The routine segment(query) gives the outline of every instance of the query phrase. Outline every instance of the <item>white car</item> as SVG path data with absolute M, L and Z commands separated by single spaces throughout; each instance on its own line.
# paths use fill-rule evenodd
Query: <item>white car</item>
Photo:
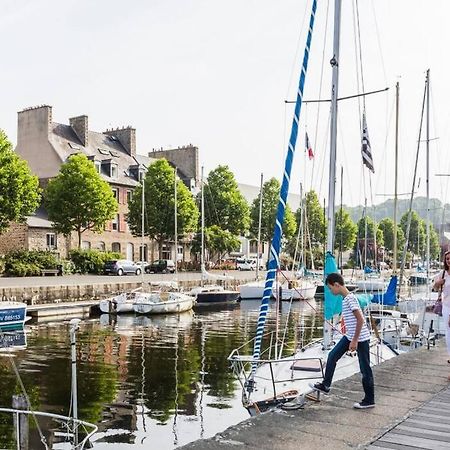
M 239 270 L 255 270 L 256 268 L 256 261 L 254 260 L 242 258 L 238 258 L 237 260 L 236 258 L 236 269 Z

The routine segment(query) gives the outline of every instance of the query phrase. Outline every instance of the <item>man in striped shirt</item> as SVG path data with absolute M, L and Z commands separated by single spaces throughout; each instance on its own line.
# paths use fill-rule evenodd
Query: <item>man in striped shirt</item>
M 329 353 L 327 360 L 325 373 L 323 381 L 310 386 L 316 390 L 327 394 L 330 390 L 332 380 L 338 360 L 347 352 L 357 352 L 362 378 L 362 383 L 365 394 L 364 399 L 360 402 L 353 404 L 354 408 L 361 409 L 373 408 L 375 406 L 374 393 L 374 381 L 370 361 L 369 345 L 370 343 L 370 334 L 357 298 L 345 286 L 342 276 L 338 273 L 330 273 L 326 279 L 326 283 L 330 290 L 335 295 L 343 295 L 342 312 L 346 329 L 345 334 Z

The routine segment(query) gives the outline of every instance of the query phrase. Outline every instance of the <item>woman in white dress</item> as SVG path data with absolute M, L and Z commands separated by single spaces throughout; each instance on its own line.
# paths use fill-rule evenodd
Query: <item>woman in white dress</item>
M 439 272 L 434 279 L 434 283 L 433 287 L 436 292 L 442 289 L 442 314 L 444 322 L 446 329 L 446 339 L 447 351 L 449 356 L 448 363 L 450 363 L 450 251 L 444 252 L 444 270 Z M 450 381 L 450 374 L 449 379 Z

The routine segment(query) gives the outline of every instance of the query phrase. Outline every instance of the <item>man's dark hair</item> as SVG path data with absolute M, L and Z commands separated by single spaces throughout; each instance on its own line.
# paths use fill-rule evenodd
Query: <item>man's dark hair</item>
M 342 286 L 344 286 L 344 280 L 340 273 L 330 273 L 326 278 L 325 283 L 326 285 L 331 284 L 337 283 Z

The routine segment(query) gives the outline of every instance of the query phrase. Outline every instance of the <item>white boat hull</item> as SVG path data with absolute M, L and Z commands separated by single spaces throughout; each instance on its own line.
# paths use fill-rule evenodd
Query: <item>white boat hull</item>
M 385 280 L 376 278 L 372 279 L 368 278 L 368 279 L 361 280 L 357 280 L 356 283 L 358 291 L 367 292 L 383 292 L 387 289 L 387 284 Z
M 26 312 L 27 306 L 24 302 L 6 301 L 0 301 L 0 329 L 4 330 L 11 329 L 15 329 L 19 328 L 23 326 L 26 320 Z
M 161 314 L 180 313 L 192 309 L 195 303 L 195 298 L 181 293 L 170 293 L 165 301 L 160 294 L 154 294 L 149 297 L 144 297 L 135 301 L 133 309 L 136 313 L 143 314 Z
M 134 303 L 134 299 L 129 299 L 126 293 L 124 293 L 116 296 L 105 299 L 100 301 L 99 306 L 102 313 L 115 314 L 128 313 L 135 312 L 133 307 Z

